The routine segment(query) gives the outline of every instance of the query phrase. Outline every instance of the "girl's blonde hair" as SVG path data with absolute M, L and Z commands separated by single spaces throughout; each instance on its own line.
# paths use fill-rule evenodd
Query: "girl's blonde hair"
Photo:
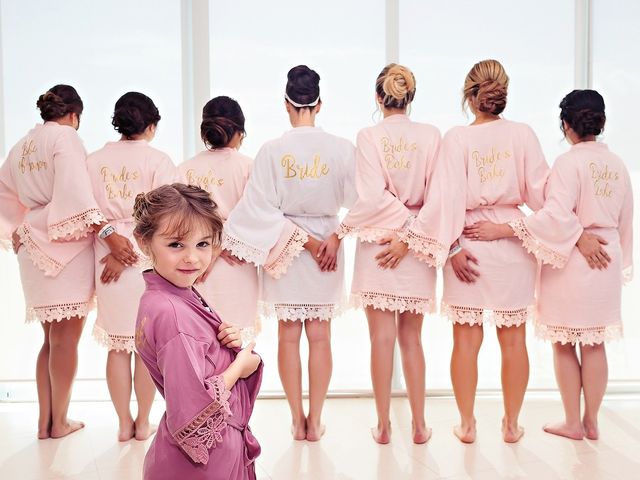
M 198 187 L 177 183 L 161 186 L 149 192 L 138 194 L 135 200 L 133 214 L 136 224 L 134 231 L 136 238 L 146 243 L 150 242 L 153 236 L 157 231 L 163 219 L 170 218 L 169 223 L 161 233 L 170 237 L 183 238 L 196 226 L 203 226 L 211 231 L 213 247 L 220 246 L 221 241 L 223 222 L 217 211 L 217 206 L 206 191 Z
M 463 110 L 467 105 L 475 112 L 482 112 L 497 115 L 503 112 L 506 106 L 507 100 L 507 92 L 509 83 L 509 79 L 503 66 L 497 60 L 490 59 L 477 62 L 471 69 L 467 75 L 464 83 L 462 104 Z
M 384 107 L 389 108 L 405 109 L 414 99 L 416 88 L 416 82 L 414 74 L 407 67 L 392 63 L 383 68 L 376 80 L 376 93 L 381 100 Z

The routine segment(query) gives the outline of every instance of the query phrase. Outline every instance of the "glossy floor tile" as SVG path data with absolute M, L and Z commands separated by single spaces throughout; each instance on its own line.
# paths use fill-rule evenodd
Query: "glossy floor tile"
M 261 399 L 257 403 L 251 427 L 264 448 L 257 462 L 258 479 L 313 480 L 490 479 L 571 479 L 616 480 L 639 478 L 640 466 L 640 397 L 628 395 L 606 398 L 601 413 L 601 439 L 597 441 L 574 441 L 548 435 L 540 429 L 543 423 L 561 418 L 562 412 L 557 395 L 534 394 L 527 398 L 522 414 L 522 423 L 527 431 L 522 441 L 514 445 L 505 444 L 500 437 L 501 400 L 499 396 L 482 396 L 477 401 L 478 439 L 474 445 L 463 445 L 450 432 L 458 416 L 453 398 L 427 398 L 428 422 L 433 429 L 433 437 L 427 445 L 415 445 L 411 442 L 410 413 L 406 398 L 394 398 L 392 402 L 392 443 L 384 446 L 374 444 L 369 429 L 376 422 L 373 400 L 369 398 L 332 399 L 327 400 L 324 419 L 328 431 L 320 442 L 292 441 L 289 432 L 289 414 L 286 400 Z M 0 403 L 0 480 L 37 480 L 60 479 L 91 480 L 127 480 L 140 478 L 143 459 L 149 442 L 132 441 L 121 443 L 116 441 L 116 416 L 109 402 L 73 402 L 70 415 L 87 423 L 87 428 L 64 439 L 39 441 L 34 438 L 38 405 L 31 403 Z M 164 408 L 164 402 L 156 401 L 151 417 L 158 422 Z

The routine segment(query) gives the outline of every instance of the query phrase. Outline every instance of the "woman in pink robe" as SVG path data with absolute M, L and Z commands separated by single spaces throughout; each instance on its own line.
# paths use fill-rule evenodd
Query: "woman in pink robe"
M 424 417 L 425 381 L 425 363 L 421 340 L 423 315 L 434 311 L 435 300 L 436 268 L 446 256 L 449 247 L 438 239 L 438 228 L 429 229 L 418 241 L 425 251 L 408 253 L 406 229 L 427 199 L 428 206 L 423 213 L 428 225 L 435 227 L 441 215 L 440 205 L 430 191 L 441 134 L 435 126 L 410 121 L 407 110 L 415 94 L 415 79 L 410 69 L 392 63 L 383 69 L 376 81 L 376 99 L 385 118 L 377 125 L 364 129 L 358 133 L 356 159 L 356 186 L 358 199 L 340 225 L 339 235 L 353 234 L 358 236 L 351 297 L 366 310 L 371 340 L 371 373 L 379 425 L 371 431 L 377 443 L 389 443 L 391 434 L 389 416 L 394 345 L 398 337 L 412 416 L 414 443 L 426 443 L 431 434 Z
M 448 225 L 445 229 L 455 241 L 443 270 L 444 286 L 441 312 L 453 322 L 454 344 L 451 361 L 451 377 L 461 420 L 453 432 L 462 442 L 472 443 L 476 436 L 474 405 L 477 381 L 477 358 L 483 339 L 483 324 L 495 324 L 502 355 L 502 386 L 505 412 L 502 422 L 503 439 L 507 442 L 517 442 L 523 434 L 518 419 L 528 381 L 529 365 L 525 339 L 525 323 L 533 313 L 537 265 L 535 257 L 523 250 L 514 238 L 492 242 L 471 242 L 465 237 L 455 240 L 462 234 L 464 226 L 483 220 L 503 222 L 515 220 L 524 216 L 519 206 L 525 204 L 534 211 L 542 207 L 544 189 L 549 169 L 536 136 L 529 126 L 504 119 L 500 116 L 506 105 L 509 79 L 501 64 L 494 60 L 484 60 L 473 66 L 465 80 L 463 99 L 476 118 L 469 126 L 455 127 L 444 136 L 438 162 L 443 168 L 447 189 L 445 206 Z M 428 220 L 419 216 L 414 226 L 417 236 L 428 224 Z
M 146 440 L 154 430 L 149 424 L 149 413 L 155 393 L 155 387 L 138 355 L 134 354 L 135 368 L 132 373 L 131 357 L 135 347 L 135 322 L 140 298 L 144 290 L 144 284 L 138 264 L 127 268 L 113 258 L 105 241 L 97 238 L 94 244 L 96 293 L 98 308 L 93 334 L 97 341 L 108 349 L 106 376 L 111 398 L 119 418 L 119 441 L 126 441 L 135 436 L 136 440 Z M 137 92 L 127 92 L 116 102 L 112 123 L 121 136 L 119 141 L 109 142 L 101 149 L 88 156 L 87 164 L 95 198 L 101 210 L 111 224 L 123 235 L 133 241 L 133 204 L 137 194 L 173 182 L 177 173 L 174 165 L 166 154 L 150 146 L 149 142 L 153 140 L 160 117 L 157 107 L 149 97 Z M 134 421 L 130 409 L 132 383 L 136 394 L 138 413 Z
M 0 239 L 13 242 L 13 249 L 17 252 L 27 313 L 27 321 L 36 320 L 41 322 L 44 332 L 44 341 L 37 360 L 36 378 L 39 404 L 38 438 L 61 437 L 83 427 L 82 423 L 69 420 L 67 414 L 77 363 L 77 346 L 94 292 L 92 232 L 110 232 L 105 238 L 110 251 L 119 262 L 130 264 L 137 260 L 131 243 L 108 226 L 94 199 L 86 169 L 86 153 L 77 133 L 83 104 L 74 88 L 66 85 L 56 85 L 38 99 L 37 105 L 44 123 L 35 126 L 11 150 L 0 170 Z
M 241 197 L 250 174 L 253 160 L 245 155 L 239 154 L 238 150 L 246 133 L 244 128 L 245 120 L 242 110 L 236 101 L 226 96 L 220 96 L 211 100 L 204 106 L 201 128 L 201 135 L 207 149 L 181 164 L 179 168 L 181 179 L 184 183 L 197 186 L 209 192 L 213 200 L 218 206 L 218 212 L 225 221 Z M 253 263 L 240 261 L 223 250 L 221 255 L 217 256 L 212 265 L 211 271 L 198 288 L 206 302 L 215 306 L 217 315 L 226 322 L 242 329 L 244 338 L 249 339 L 254 338 L 257 332 L 258 276 L 258 269 Z
M 222 222 L 208 193 L 197 187 L 173 184 L 139 195 L 134 208 L 136 223 L 134 234 L 142 251 L 152 259 L 154 270 L 143 273 L 146 288 L 140 302 L 136 326 L 136 347 L 166 403 L 166 410 L 144 461 L 144 479 L 237 480 L 255 479 L 255 458 L 260 454 L 260 448 L 248 425 L 261 382 L 262 364 L 259 356 L 252 352 L 253 342 L 240 351 L 241 342 L 238 329 L 225 329 L 214 311 L 215 305 L 209 306 L 192 286 L 208 267 L 222 232 Z
M 525 248 L 543 262 L 540 278 L 536 331 L 539 336 L 552 342 L 556 377 L 562 398 L 565 414 L 564 422 L 546 425 L 545 431 L 575 439 L 598 439 L 597 417 L 608 379 L 605 341 L 622 336 L 621 309 L 621 290 L 623 282 L 632 280 L 632 242 L 633 204 L 630 176 L 622 160 L 610 151 L 605 144 L 595 141 L 605 125 L 605 104 L 600 94 L 592 90 L 575 90 L 566 96 L 560 104 L 562 129 L 572 147 L 555 161 L 547 186 L 544 207 L 533 215 L 504 224 L 478 223 L 466 229 L 466 235 L 483 241 L 518 236 Z M 584 414 L 581 419 L 581 390 L 584 396 Z M 580 360 L 576 351 L 579 346 Z

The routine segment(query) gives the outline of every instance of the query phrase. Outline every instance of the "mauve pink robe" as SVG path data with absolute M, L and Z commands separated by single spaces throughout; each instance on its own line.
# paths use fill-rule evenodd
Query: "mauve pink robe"
M 591 344 L 596 344 L 622 336 L 621 309 L 621 290 L 623 281 L 632 279 L 632 231 L 633 201 L 630 177 L 624 163 L 602 143 L 593 141 L 575 144 L 555 161 L 547 186 L 544 207 L 533 215 L 509 223 L 526 248 L 543 262 L 540 278 L 536 332 L 540 336 L 553 342 Z M 591 269 L 575 245 L 583 231 L 604 237 L 609 243 L 603 247 L 612 260 L 605 270 Z
M 519 207 L 524 204 L 535 211 L 542 207 L 544 200 L 544 187 L 550 172 L 536 135 L 528 125 L 503 119 L 485 123 L 453 128 L 444 136 L 438 162 L 448 167 L 449 199 L 444 206 L 443 215 L 449 216 L 451 241 L 462 234 L 463 227 L 482 220 L 503 223 L 525 217 Z M 478 259 L 478 265 L 470 264 L 480 274 L 474 283 L 465 283 L 457 278 L 449 260 L 443 268 L 444 285 L 441 313 L 455 323 L 475 325 L 488 321 L 499 327 L 520 325 L 532 317 L 535 309 L 534 295 L 537 275 L 537 262 L 534 256 L 527 253 L 516 238 L 506 238 L 488 242 L 477 242 L 461 237 L 460 244 Z
M 421 240 L 422 245 L 428 245 L 429 254 L 419 254 L 411 250 L 394 269 L 381 269 L 374 257 L 387 247 L 376 243 L 379 239 L 396 232 L 406 242 L 405 231 L 426 201 L 432 206 L 436 205 L 428 190 L 434 169 L 440 142 L 440 133 L 437 128 L 431 125 L 414 122 L 405 114 L 390 115 L 374 126 L 360 130 L 357 139 L 355 182 L 358 196 L 357 201 L 343 220 L 338 230 L 340 236 L 354 234 L 358 237 L 352 286 L 352 299 L 356 305 L 390 311 L 424 313 L 433 312 L 435 307 L 436 265 L 446 258 L 448 246 L 438 240 L 436 231 L 425 232 Z M 441 215 L 440 203 L 436 208 L 424 214 L 432 225 Z
M 226 390 L 222 374 L 233 361 L 239 350 L 221 346 L 216 337 L 221 322 L 217 315 L 205 307 L 194 288 L 178 288 L 154 272 L 143 272 L 146 289 L 141 299 L 136 326 L 136 348 L 166 404 L 166 409 L 144 462 L 144 479 L 153 480 L 200 479 L 205 480 L 234 480 L 255 479 L 255 458 L 260 454 L 260 446 L 248 427 L 248 422 L 261 384 L 263 363 L 249 378 L 238 380 L 230 391 Z
M 87 166 L 95 198 L 101 210 L 120 235 L 127 237 L 135 247 L 137 244 L 133 236 L 134 220 L 132 216 L 136 194 L 144 193 L 163 185 L 172 183 L 177 180 L 176 167 L 165 153 L 152 147 L 146 140 L 124 140 L 106 143 L 104 147 L 88 156 Z M 99 262 L 110 252 L 106 242 L 96 237 L 94 243 L 95 265 L 95 279 L 97 303 L 97 316 L 93 331 L 94 338 L 110 350 L 122 350 L 130 352 L 134 350 L 135 321 L 140 298 L 144 290 L 144 282 L 142 278 L 140 266 L 149 262 L 139 250 L 135 250 L 140 259 L 137 265 L 125 268 L 118 281 L 105 284 L 99 280 L 105 266 Z
M 86 152 L 75 128 L 50 121 L 35 126 L 10 151 L 0 170 L 0 239 L 9 240 L 15 229 L 23 242 L 18 255 L 28 320 L 58 321 L 76 316 L 87 316 L 94 290 L 92 251 L 93 234 L 91 226 L 106 221 L 95 201 L 86 169 Z
M 216 312 L 223 321 L 243 329 L 243 337 L 249 339 L 255 337 L 258 312 L 258 298 L 259 288 L 257 267 L 250 262 L 240 265 L 229 265 L 224 259 L 216 258 L 210 274 L 204 282 L 196 286 L 206 302 L 215 307 Z M 210 151 L 203 151 L 178 166 L 182 182 L 200 187 L 208 192 L 218 207 L 218 212 L 225 221 L 242 196 L 252 168 L 253 160 L 231 148 L 223 148 Z

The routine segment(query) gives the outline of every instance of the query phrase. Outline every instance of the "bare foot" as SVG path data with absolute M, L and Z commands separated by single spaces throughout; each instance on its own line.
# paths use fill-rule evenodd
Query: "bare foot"
M 562 422 L 560 423 L 548 424 L 543 427 L 543 430 L 548 433 L 556 435 L 565 437 L 576 440 L 583 440 L 584 436 L 584 432 L 581 425 L 569 427 L 566 423 Z
M 135 439 L 139 441 L 144 441 L 151 437 L 157 430 L 157 426 L 151 424 L 147 421 L 148 422 L 135 422 Z
M 376 427 L 371 428 L 371 433 L 374 440 L 375 441 L 380 444 L 387 444 L 390 442 L 391 432 L 391 425 L 389 424 L 385 429 L 379 425 Z
M 302 422 L 302 423 L 297 425 L 295 424 L 292 425 L 290 430 L 294 440 L 298 441 L 305 440 L 307 436 L 306 427 L 306 422 Z
M 583 426 L 585 437 L 590 440 L 598 440 L 599 436 L 599 431 L 597 423 L 588 421 L 583 418 Z
M 414 425 L 413 430 L 413 442 L 416 444 L 423 444 L 429 441 L 432 435 L 432 429 L 428 427 L 424 426 L 417 428 Z
M 46 439 L 50 438 L 51 434 L 50 433 L 50 427 L 47 427 L 43 429 L 39 428 L 38 430 L 37 437 L 39 439 Z
M 306 440 L 312 442 L 319 441 L 324 434 L 326 430 L 326 426 L 320 423 L 316 425 L 310 423 L 307 419 L 306 428 Z
M 454 435 L 463 443 L 470 444 L 475 442 L 476 436 L 476 429 L 475 424 L 471 425 L 456 425 L 453 430 Z
M 508 425 L 506 421 L 503 418 L 502 422 L 502 426 L 503 440 L 507 443 L 516 443 L 521 439 L 524 434 L 524 429 L 517 425 Z
M 66 423 L 59 426 L 53 425 L 51 429 L 51 438 L 61 438 L 81 429 L 84 428 L 85 424 L 79 421 L 75 421 L 67 419 Z

